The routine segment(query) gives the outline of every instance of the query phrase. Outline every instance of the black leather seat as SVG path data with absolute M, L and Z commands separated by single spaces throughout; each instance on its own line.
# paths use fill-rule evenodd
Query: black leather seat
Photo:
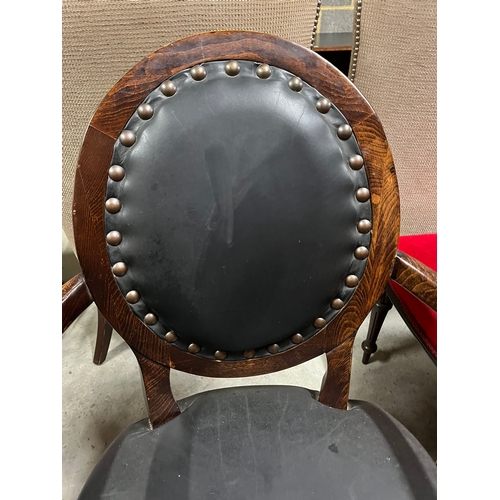
M 436 497 L 436 465 L 415 438 L 398 422 L 385 412 L 367 402 L 352 401 L 348 412 L 328 407 L 318 402 L 306 389 L 288 386 L 263 386 L 230 388 L 203 393 L 186 401 L 187 409 L 173 420 L 154 430 L 143 420 L 131 426 L 112 443 L 90 477 L 81 495 L 80 499 L 123 498 L 123 493 L 136 500 L 185 499 L 278 499 L 301 500 L 305 498 L 341 500 L 354 498 L 379 500 L 396 499 L 426 500 Z
M 314 53 L 273 36 L 243 32 L 205 33 L 162 48 L 139 63 L 107 94 L 90 125 L 81 152 L 75 185 L 74 218 L 76 242 L 86 288 L 108 322 L 123 336 L 137 357 L 143 374 L 150 418 L 127 429 L 110 446 L 83 489 L 80 499 L 268 499 L 331 498 L 430 499 L 436 497 L 435 464 L 410 433 L 385 412 L 367 403 L 353 401 L 347 410 L 351 352 L 355 334 L 387 283 L 398 244 L 399 202 L 394 165 L 380 122 L 366 101 L 342 74 Z M 288 368 L 326 352 L 328 371 L 319 395 L 295 387 L 249 387 L 214 391 L 175 403 L 169 385 L 169 368 L 215 377 L 255 375 Z

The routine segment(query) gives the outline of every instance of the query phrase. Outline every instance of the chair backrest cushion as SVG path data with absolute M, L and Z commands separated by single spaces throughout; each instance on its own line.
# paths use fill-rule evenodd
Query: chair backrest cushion
M 100 311 L 133 348 L 147 358 L 178 369 L 211 376 L 235 376 L 254 375 L 289 367 L 331 350 L 350 339 L 382 293 L 391 273 L 399 232 L 399 200 L 392 158 L 381 124 L 369 104 L 344 75 L 317 54 L 291 42 L 267 34 L 248 32 L 204 33 L 174 42 L 145 57 L 108 92 L 89 125 L 78 162 L 73 209 L 76 243 L 85 280 Z
M 363 275 L 370 244 L 370 231 L 359 228 L 371 220 L 371 206 L 363 192 L 369 186 L 359 146 L 345 118 L 334 105 L 319 106 L 326 101 L 324 96 L 290 72 L 255 61 L 213 61 L 178 73 L 151 92 L 126 125 L 115 145 L 110 167 L 112 176 L 119 170 L 119 181 L 109 177 L 107 188 L 106 232 L 112 241 L 107 246 L 111 264 L 118 270 L 117 283 L 135 313 L 163 338 L 172 329 L 176 335 L 176 347 L 187 350 L 192 343 L 200 348 L 199 356 L 213 357 L 214 351 L 224 351 L 228 358 L 244 358 L 244 351 L 254 350 L 258 355 L 268 355 L 267 346 L 278 343 L 281 351 L 294 345 L 292 338 L 308 339 L 339 311 L 331 306 L 333 300 L 347 302 Z M 259 77 L 263 69 L 270 73 Z

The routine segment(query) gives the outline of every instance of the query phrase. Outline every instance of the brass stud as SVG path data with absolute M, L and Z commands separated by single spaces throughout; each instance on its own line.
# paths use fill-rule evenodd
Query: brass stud
M 240 66 L 237 61 L 229 61 L 225 66 L 225 71 L 228 76 L 235 76 L 239 74 L 240 72 Z
M 188 352 L 194 354 L 198 353 L 201 349 L 197 344 L 191 343 L 188 347 Z
M 359 260 L 363 260 L 367 258 L 369 253 L 368 249 L 365 246 L 361 246 L 355 249 L 354 256 Z
M 249 350 L 245 350 L 243 354 L 246 359 L 251 359 L 255 357 L 255 350 L 251 349 Z
M 264 79 L 268 79 L 271 75 L 271 69 L 269 65 L 267 64 L 260 64 L 256 70 L 256 74 L 259 78 Z
M 177 341 L 178 337 L 177 336 L 173 331 L 169 331 L 165 336 L 165 340 L 169 343 L 173 343 Z
M 113 230 L 107 234 L 106 239 L 107 243 L 112 246 L 116 246 L 120 244 L 122 240 L 122 238 L 121 234 L 117 231 Z
M 192 78 L 197 81 L 201 81 L 202 80 L 206 77 L 207 73 L 206 69 L 202 66 L 201 65 L 197 65 L 192 68 L 191 67 L 190 73 Z
M 275 343 L 268 346 L 267 349 L 270 354 L 274 354 L 278 353 L 280 349 L 279 345 Z
M 146 120 L 150 119 L 153 115 L 154 111 L 152 106 L 148 104 L 142 104 L 138 107 L 137 111 L 138 115 L 141 119 Z
M 316 108 L 320 113 L 324 114 L 328 113 L 331 108 L 331 102 L 329 99 L 325 98 L 320 98 L 316 103 Z
M 120 277 L 124 276 L 127 272 L 128 270 L 127 265 L 123 262 L 117 262 L 119 263 L 115 263 L 112 267 L 112 271 L 114 275 L 115 276 Z
M 136 136 L 132 131 L 128 130 L 125 130 L 120 134 L 119 139 L 120 143 L 124 146 L 129 147 L 133 145 L 136 141 Z
M 227 353 L 225 351 L 217 350 L 216 352 L 215 350 L 214 357 L 218 360 L 223 360 L 227 357 Z
M 358 232 L 365 234 L 372 230 L 372 225 L 370 221 L 366 219 L 363 219 L 358 222 L 357 227 Z
M 331 301 L 331 308 L 337 310 L 341 309 L 344 305 L 344 303 L 341 299 L 337 298 L 336 298 Z
M 343 124 L 337 129 L 337 133 L 338 137 L 342 140 L 346 140 L 350 138 L 352 134 L 352 128 L 347 124 Z
M 158 319 L 154 314 L 150 313 L 149 313 L 145 315 L 144 320 L 145 324 L 150 326 L 156 324 L 158 320 Z
M 303 88 L 303 83 L 301 79 L 297 77 L 293 77 L 289 80 L 288 84 L 291 90 L 298 92 Z
M 355 275 L 349 275 L 345 280 L 345 285 L 350 288 L 352 288 L 357 286 L 359 282 L 359 278 Z
M 326 320 L 323 318 L 320 317 L 316 319 L 313 324 L 315 328 L 321 328 L 325 326 L 326 324 Z
M 136 290 L 132 290 L 128 292 L 125 297 L 127 302 L 131 304 L 135 304 L 136 303 L 140 300 L 140 296 L 138 292 Z
M 350 167 L 354 170 L 358 170 L 362 168 L 364 163 L 363 157 L 357 154 L 349 158 L 349 163 Z
M 292 343 L 297 344 L 301 343 L 304 340 L 302 335 L 299 333 L 295 333 L 291 338 Z
M 177 89 L 177 87 L 175 83 L 171 81 L 166 81 L 161 84 L 160 89 L 163 94 L 167 97 L 171 97 L 172 96 L 176 93 Z
M 121 166 L 117 165 L 114 165 L 109 168 L 108 173 L 109 177 L 113 180 L 118 182 L 119 181 L 123 179 L 125 175 L 125 171 Z
M 115 214 L 119 212 L 121 208 L 121 201 L 116 198 L 109 198 L 105 203 L 105 207 L 107 211 L 111 214 Z
M 356 192 L 356 199 L 360 202 L 365 202 L 369 200 L 370 196 L 370 192 L 367 188 L 363 187 L 364 188 L 359 188 Z

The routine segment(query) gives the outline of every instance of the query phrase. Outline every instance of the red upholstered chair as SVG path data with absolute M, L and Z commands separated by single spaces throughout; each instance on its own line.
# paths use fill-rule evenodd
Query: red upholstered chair
M 420 266 L 422 273 L 422 281 L 418 286 L 417 294 L 425 288 L 431 300 L 426 303 L 417 296 L 402 283 L 392 279 L 384 293 L 377 303 L 371 314 L 369 329 L 366 340 L 362 343 L 363 353 L 363 363 L 367 364 L 372 353 L 376 352 L 377 348 L 376 342 L 384 320 L 393 304 L 409 328 L 436 364 L 437 360 L 437 306 L 435 306 L 437 267 L 437 234 L 422 234 L 418 235 L 401 236 L 398 245 L 398 258 L 406 259 L 413 258 L 417 262 L 424 265 Z

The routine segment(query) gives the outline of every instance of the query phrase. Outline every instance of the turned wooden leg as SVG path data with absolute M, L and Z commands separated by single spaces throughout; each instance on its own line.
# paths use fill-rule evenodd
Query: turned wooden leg
M 362 364 L 368 364 L 371 354 L 377 352 L 377 347 L 376 342 L 383 323 L 389 310 L 391 309 L 393 305 L 386 292 L 384 292 L 375 305 L 371 312 L 369 326 L 366 340 L 362 342 L 363 355 L 362 360 Z
M 96 365 L 100 365 L 105 361 L 109 347 L 112 331 L 112 327 L 106 320 L 99 310 L 98 313 L 98 323 L 96 343 L 94 357 L 93 361 Z

